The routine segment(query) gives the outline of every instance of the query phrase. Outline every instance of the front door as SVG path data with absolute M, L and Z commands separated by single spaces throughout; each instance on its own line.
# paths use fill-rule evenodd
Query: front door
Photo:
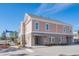
M 71 44 L 72 42 L 71 38 L 70 37 L 66 37 L 67 43 L 67 44 Z
M 38 39 L 39 40 L 38 36 L 37 35 L 35 38 L 35 45 L 38 45 L 39 43 Z

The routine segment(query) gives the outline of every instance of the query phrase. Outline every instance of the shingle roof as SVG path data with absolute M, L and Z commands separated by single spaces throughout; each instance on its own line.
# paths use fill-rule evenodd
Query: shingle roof
M 30 16 L 36 18 L 45 19 L 43 20 L 48 20 L 60 23 L 68 25 L 72 25 L 67 23 L 66 23 L 59 20 L 52 19 L 47 17 L 39 16 L 32 14 L 27 14 Z

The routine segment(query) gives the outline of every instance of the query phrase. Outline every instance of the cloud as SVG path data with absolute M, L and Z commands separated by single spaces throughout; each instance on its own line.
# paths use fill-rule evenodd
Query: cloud
M 59 4 L 60 3 L 56 4 L 51 8 L 46 10 L 45 12 L 47 12 L 52 13 L 50 12 L 55 13 L 65 10 L 63 9 L 68 9 L 66 8 L 70 7 L 71 4 L 63 4 L 65 3 Z
M 41 14 L 50 14 L 53 13 L 51 14 L 57 13 L 64 10 L 65 9 L 66 9 L 72 5 L 70 2 L 70 4 L 68 3 L 59 3 L 55 4 L 41 4 L 39 8 L 38 8 L 36 13 L 40 15 Z
M 46 11 L 48 9 L 52 7 L 54 5 L 52 4 L 46 3 L 42 3 L 36 10 L 36 14 L 40 14 L 39 15 Z
M 49 4 L 44 4 L 44 3 L 40 5 L 36 10 L 36 14 L 41 14 L 41 12 L 44 12 L 42 11 L 47 9 L 47 5 Z

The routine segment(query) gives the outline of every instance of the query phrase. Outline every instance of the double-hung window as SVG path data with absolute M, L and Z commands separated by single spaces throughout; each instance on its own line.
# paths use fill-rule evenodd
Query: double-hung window
M 35 29 L 38 30 L 39 30 L 39 23 L 37 21 L 35 24 Z
M 49 28 L 49 26 L 47 22 L 45 25 L 45 30 L 48 30 Z

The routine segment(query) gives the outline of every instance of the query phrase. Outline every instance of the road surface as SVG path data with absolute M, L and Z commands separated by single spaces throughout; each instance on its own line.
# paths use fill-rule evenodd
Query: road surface
M 68 45 L 64 46 L 48 46 L 50 47 L 46 46 L 38 46 L 31 48 L 22 48 L 20 49 L 14 48 L 0 49 L 0 56 L 79 56 L 79 45 L 72 45 L 66 46 Z

